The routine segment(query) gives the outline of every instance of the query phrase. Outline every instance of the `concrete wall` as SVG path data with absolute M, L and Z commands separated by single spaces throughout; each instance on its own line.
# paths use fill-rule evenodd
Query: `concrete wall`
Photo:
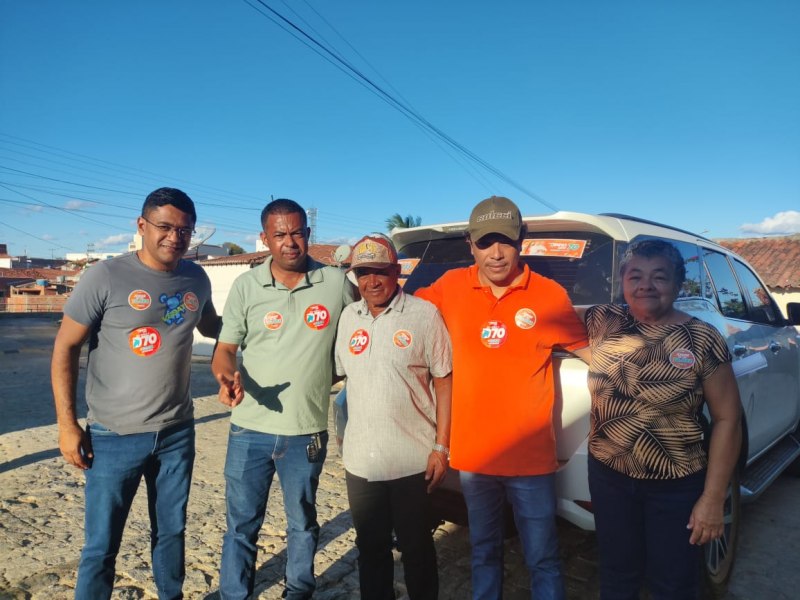
M 800 289 L 794 288 L 790 288 L 777 291 L 771 291 L 772 295 L 779 305 L 785 316 L 787 313 L 786 307 L 789 302 L 800 302 Z
M 218 314 L 222 315 L 225 303 L 234 280 L 241 274 L 249 270 L 250 264 L 236 264 L 234 265 L 202 265 L 208 276 L 211 282 L 212 296 L 212 300 L 216 309 Z M 193 353 L 197 355 L 210 356 L 213 350 L 214 340 L 205 337 L 195 330 L 194 335 L 194 340 Z

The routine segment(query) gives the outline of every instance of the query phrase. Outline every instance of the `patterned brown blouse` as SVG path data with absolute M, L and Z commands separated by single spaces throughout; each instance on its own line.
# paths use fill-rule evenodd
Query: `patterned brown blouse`
M 723 363 L 731 361 L 731 355 L 723 338 L 714 327 L 696 318 L 678 324 L 652 325 L 636 321 L 626 307 L 618 305 L 598 305 L 587 310 L 586 321 L 592 354 L 588 382 L 592 400 L 589 451 L 593 457 L 615 470 L 637 479 L 673 479 L 687 476 L 705 468 L 707 460 L 703 442 L 703 428 L 698 417 L 704 402 L 702 383 Z

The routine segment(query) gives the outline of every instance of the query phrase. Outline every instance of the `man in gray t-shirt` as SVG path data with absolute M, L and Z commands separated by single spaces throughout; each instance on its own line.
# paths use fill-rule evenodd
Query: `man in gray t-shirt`
M 174 188 L 161 188 L 148 195 L 137 223 L 143 242 L 141 250 L 99 263 L 87 269 L 64 308 L 64 318 L 54 344 L 51 372 L 59 432 L 59 448 L 67 462 L 85 471 L 85 541 L 78 570 L 75 598 L 93 600 L 111 597 L 115 564 L 127 515 L 142 476 L 147 485 L 151 524 L 153 572 L 160 599 L 183 597 L 185 520 L 194 455 L 194 424 L 189 382 L 194 327 L 206 336 L 215 337 L 221 324 L 211 301 L 210 282 L 201 267 L 183 260 L 197 219 L 193 202 L 186 194 Z M 82 344 L 89 339 L 86 396 L 89 412 L 85 431 L 78 422 L 76 408 L 78 362 Z

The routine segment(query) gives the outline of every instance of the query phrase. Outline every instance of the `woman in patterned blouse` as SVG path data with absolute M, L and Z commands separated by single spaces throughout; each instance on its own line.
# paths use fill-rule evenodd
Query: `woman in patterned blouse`
M 680 251 L 666 241 L 647 240 L 630 245 L 619 266 L 626 305 L 601 305 L 590 308 L 585 315 L 592 353 L 588 380 L 592 398 L 589 469 L 589 481 L 597 531 L 602 600 L 638 599 L 640 589 L 645 579 L 652 599 L 696 598 L 699 590 L 701 545 L 720 537 L 723 532 L 723 507 L 729 481 L 739 453 L 741 441 L 739 395 L 726 342 L 715 328 L 673 307 L 686 275 Z M 706 403 L 714 423 L 709 440 L 705 439 L 701 410 Z

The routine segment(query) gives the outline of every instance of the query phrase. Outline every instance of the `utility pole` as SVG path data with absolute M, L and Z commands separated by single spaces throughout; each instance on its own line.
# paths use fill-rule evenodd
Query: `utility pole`
M 317 209 L 313 207 L 306 210 L 308 220 L 310 229 L 311 229 L 309 244 L 316 244 L 317 240 L 316 234 L 317 218 Z

